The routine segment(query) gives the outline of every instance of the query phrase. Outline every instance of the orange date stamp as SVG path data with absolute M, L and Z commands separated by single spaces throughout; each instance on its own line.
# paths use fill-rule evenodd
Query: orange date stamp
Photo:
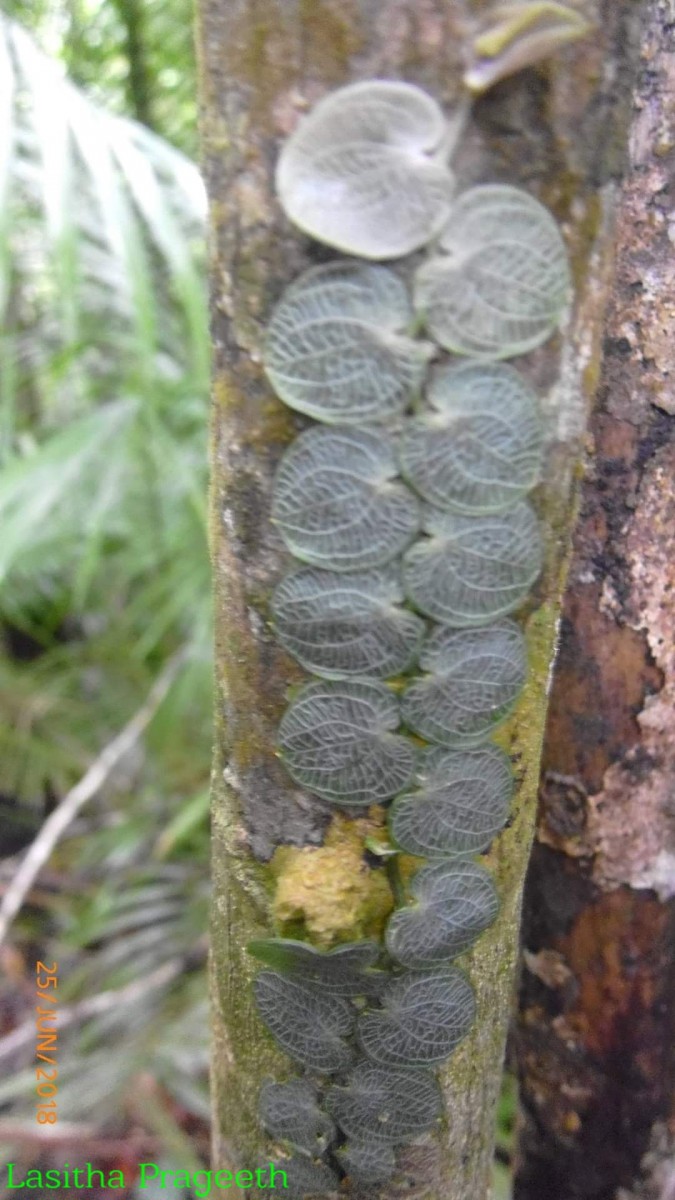
M 58 982 L 58 964 L 54 961 L 50 966 L 38 960 L 36 967 L 36 1089 L 38 1100 L 35 1120 L 42 1125 L 52 1125 L 57 1123 L 58 1034 L 57 1025 L 58 1002 L 57 998 Z

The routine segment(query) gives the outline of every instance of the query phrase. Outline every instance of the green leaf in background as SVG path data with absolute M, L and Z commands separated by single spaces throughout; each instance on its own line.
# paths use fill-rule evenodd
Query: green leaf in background
M 96 0 L 37 0 L 29 6 L 9 0 L 0 21 L 0 574 L 0 789 L 30 830 L 67 792 L 139 709 L 166 663 L 179 652 L 183 664 L 144 736 L 79 815 L 50 859 L 46 886 L 37 887 L 12 933 L 25 958 L 44 946 L 62 966 L 63 1060 L 59 1083 L 62 1110 L 103 1130 L 125 1113 L 160 1141 L 163 1161 L 192 1168 L 197 1156 L 174 1113 L 207 1119 L 204 954 L 208 884 L 207 786 L 210 763 L 210 585 L 205 510 L 209 346 L 203 265 L 205 201 L 199 170 L 185 154 L 197 146 L 190 0 L 119 5 Z M 34 1117 L 34 1087 L 23 1068 L 35 1050 L 26 1043 L 2 1092 L 14 1118 Z M 14 19 L 27 20 L 43 49 Z M 135 1109 L 145 1086 L 153 1092 Z

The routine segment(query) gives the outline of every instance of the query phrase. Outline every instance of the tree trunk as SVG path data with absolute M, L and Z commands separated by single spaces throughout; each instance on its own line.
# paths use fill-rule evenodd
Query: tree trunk
M 289 1071 L 255 1015 L 250 985 L 255 969 L 244 948 L 250 938 L 270 931 L 274 896 L 295 889 L 298 908 L 310 876 L 324 937 L 362 936 L 361 927 L 352 929 L 320 870 L 319 845 L 328 837 L 332 864 L 365 890 L 360 919 L 378 899 L 382 874 L 363 865 L 364 822 L 347 821 L 293 785 L 275 755 L 276 732 L 288 688 L 302 677 L 276 644 L 269 626 L 269 594 L 288 562 L 269 520 L 270 479 L 284 447 L 303 425 L 272 396 L 261 372 L 260 350 L 266 319 L 284 287 L 321 253 L 288 226 L 274 197 L 272 177 L 279 146 L 305 108 L 329 90 L 355 79 L 401 78 L 420 84 L 446 106 L 459 95 L 462 63 L 477 10 L 460 0 L 227 0 L 201 0 L 200 35 L 204 165 L 211 202 L 214 365 L 212 530 L 217 616 L 217 697 L 213 814 L 214 911 L 212 968 L 215 1165 L 229 1169 L 272 1153 L 255 1119 L 261 1079 Z M 506 80 L 475 106 L 457 168 L 461 186 L 487 179 L 519 183 L 544 200 L 564 226 L 575 277 L 575 306 L 563 336 L 518 363 L 546 399 L 550 441 L 545 482 L 534 498 L 548 536 L 546 572 L 521 616 L 528 638 L 531 674 L 517 713 L 499 737 L 513 757 L 519 788 L 510 823 L 488 856 L 503 903 L 500 918 L 464 962 L 477 992 L 478 1014 L 472 1033 L 442 1072 L 448 1116 L 435 1161 L 426 1156 L 415 1194 L 446 1200 L 485 1200 L 489 1193 L 495 1107 L 513 993 L 523 879 L 531 845 L 547 689 L 575 503 L 574 486 L 588 406 L 598 378 L 606 297 L 609 291 L 614 183 L 622 170 L 633 64 L 633 26 L 641 8 L 628 0 L 605 0 L 595 35 L 544 66 Z M 306 848 L 295 852 L 269 859 L 280 844 Z
M 598 405 L 591 424 L 594 457 L 587 475 L 564 608 L 560 655 L 551 700 L 543 761 L 541 814 L 528 885 L 524 934 L 526 958 L 517 1046 L 525 1114 L 516 1194 L 520 1200 L 573 1200 L 577 1197 L 613 1200 L 638 1184 L 642 1157 L 649 1151 L 644 1170 L 663 1181 L 639 1195 L 671 1197 L 660 1160 L 674 1151 L 667 1129 L 675 1110 L 675 629 L 673 543 L 675 524 L 675 394 L 674 226 L 675 6 L 671 0 L 652 0 L 645 26 L 630 138 L 630 166 L 618 205 L 615 284 L 608 313 Z

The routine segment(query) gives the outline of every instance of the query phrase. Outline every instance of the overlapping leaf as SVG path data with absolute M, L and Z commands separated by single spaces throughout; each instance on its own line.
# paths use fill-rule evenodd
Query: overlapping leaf
M 393 273 L 381 267 L 346 261 L 326 264 L 310 269 L 286 291 L 274 312 L 267 332 L 264 354 L 265 372 L 278 395 L 291 407 L 329 424 L 362 423 L 388 420 L 401 415 L 411 397 L 418 392 L 433 346 L 404 336 L 412 321 L 412 312 L 404 284 Z
M 467 363 L 444 368 L 436 373 L 428 390 L 428 399 L 433 411 L 408 422 L 400 449 L 403 472 L 422 496 L 437 507 L 467 514 L 497 512 L 509 507 L 537 483 L 542 458 L 542 431 L 535 394 L 513 368 L 499 363 Z
M 402 672 L 414 662 L 425 628 L 424 622 L 416 615 L 400 606 L 403 595 L 398 571 L 391 568 L 348 574 L 302 568 L 283 580 L 276 590 L 272 605 L 276 630 L 282 644 L 302 665 L 315 674 L 331 679 L 351 675 L 365 675 L 385 678 Z
M 275 1164 L 274 1188 L 281 1190 L 285 1200 L 302 1200 L 319 1195 L 337 1193 L 340 1185 L 338 1177 L 332 1169 L 320 1162 L 316 1162 L 304 1157 L 297 1156 L 289 1159 L 278 1160 Z M 272 1187 L 269 1161 L 260 1165 L 267 1173 L 266 1178 L 270 1177 L 270 1183 L 266 1183 L 265 1187 Z M 285 1181 L 279 1175 L 283 1170 Z
M 393 732 L 398 726 L 400 719 L 398 701 L 385 685 L 370 680 L 346 680 L 342 681 L 312 683 L 303 688 L 282 719 L 279 734 L 279 742 L 283 759 L 291 776 L 304 787 L 342 807 L 355 807 L 383 802 L 404 789 L 412 777 L 415 764 L 415 751 L 410 740 Z
M 282 938 L 270 938 L 251 941 L 248 946 L 249 953 L 275 970 L 292 976 L 299 981 L 318 985 L 325 994 L 352 997 L 368 994 L 380 973 L 370 971 L 380 954 L 380 946 L 376 941 L 368 940 L 340 945 L 328 951 L 320 951 L 308 943 Z
M 409 972 L 395 978 L 382 995 L 382 1009 L 366 1012 L 359 1018 L 358 1033 L 362 1046 L 369 1058 L 382 1065 L 401 1066 L 426 1066 L 444 1061 L 469 1031 L 475 1015 L 475 999 L 472 988 L 463 974 L 453 968 L 430 972 Z
M 521 630 L 513 621 L 501 620 L 486 628 L 461 630 L 442 627 L 435 631 L 420 657 L 420 666 L 431 674 L 413 680 L 400 702 L 403 721 L 425 738 L 448 746 L 471 746 L 483 740 L 507 717 L 525 682 L 527 671 L 526 645 Z
M 347 1000 L 323 992 L 317 988 L 272 971 L 262 971 L 254 982 L 255 995 L 260 1016 L 277 1041 L 289 1056 L 304 1065 L 322 1073 L 329 1073 L 344 1070 L 351 1064 L 353 1053 L 344 1038 L 352 1032 L 355 1011 Z
M 496 82 L 557 53 L 567 43 L 584 36 L 594 27 L 590 7 L 582 0 L 540 0 L 536 3 L 518 0 L 504 0 L 486 9 L 481 15 L 470 50 L 469 66 L 464 75 L 464 82 L 471 92 L 480 93 L 492 87 Z
M 350 1073 L 343 1086 L 333 1086 L 326 1094 L 326 1107 L 342 1130 L 351 1138 L 361 1137 L 373 1142 L 386 1142 L 397 1144 L 411 1139 L 433 1127 L 440 1117 L 442 1110 L 441 1093 L 435 1078 L 427 1072 L 385 1068 L 366 1062 L 358 1064 Z
M 523 601 L 540 573 L 542 564 L 542 541 L 535 514 L 526 502 L 522 501 L 506 513 L 469 517 L 427 508 L 423 518 L 423 527 L 429 538 L 418 540 L 405 555 L 403 569 L 404 587 L 409 598 L 420 611 L 450 626 L 467 627 L 483 625 L 516 609 Z
M 276 478 L 272 506 L 272 516 L 292 553 L 297 557 L 314 565 L 340 572 L 379 566 L 391 560 L 409 543 L 419 527 L 419 505 L 410 490 L 395 480 L 396 468 L 392 447 L 384 436 L 364 429 L 346 427 L 312 428 L 299 437 L 284 455 Z
M 508 756 L 496 747 L 490 745 L 479 749 L 454 752 L 435 746 L 424 755 L 420 771 L 421 786 L 418 791 L 395 799 L 389 811 L 389 828 L 392 839 L 401 849 L 419 857 L 441 858 L 475 854 L 486 848 L 505 823 L 513 790 L 513 778 Z
M 336 1151 L 336 1155 L 346 1173 L 352 1182 L 359 1184 L 379 1183 L 390 1179 L 396 1169 L 396 1159 L 392 1145 L 381 1142 L 373 1142 L 363 1138 L 353 1137 Z
M 475 862 L 437 862 L 418 870 L 409 886 L 415 902 L 410 907 L 397 909 L 389 920 L 386 933 L 386 943 L 390 955 L 404 966 L 413 969 L 432 967 L 451 960 L 467 950 L 486 928 L 492 924 L 498 914 L 499 902 L 494 883 L 489 873 Z
M 316 1087 L 306 1079 L 294 1079 L 281 1085 L 269 1081 L 262 1086 L 259 1103 L 259 1115 L 264 1126 L 271 1136 L 290 1144 L 314 1157 L 319 1155 L 335 1140 L 336 1132 L 332 1119 L 321 1108 Z
M 570 277 L 565 248 L 558 226 L 548 210 L 526 192 L 506 185 L 486 185 L 467 190 L 454 205 L 439 244 L 443 253 L 423 265 L 416 276 L 415 305 L 435 339 L 448 350 L 478 358 L 501 359 L 524 353 L 545 341 L 559 324 L 568 297 Z
M 277 166 L 276 185 L 280 201 L 289 218 L 307 234 L 347 253 L 370 259 L 400 258 L 430 241 L 446 225 L 454 183 L 441 155 L 447 154 L 447 129 L 442 112 L 432 98 L 414 86 L 396 81 L 373 80 L 339 89 L 322 100 L 285 143 Z

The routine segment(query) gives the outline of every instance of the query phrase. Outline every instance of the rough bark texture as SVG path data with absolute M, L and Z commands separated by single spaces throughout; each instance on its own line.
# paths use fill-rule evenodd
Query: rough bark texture
M 217 695 L 213 819 L 213 880 L 214 1158 L 220 1168 L 271 1156 L 254 1117 L 262 1077 L 290 1073 L 255 1016 L 249 985 L 255 971 L 243 948 L 250 937 L 269 928 L 274 879 L 267 862 L 278 843 L 318 846 L 332 818 L 327 808 L 294 788 L 274 754 L 275 735 L 288 687 L 301 677 L 272 638 L 268 618 L 269 593 L 288 561 L 269 522 L 270 481 L 280 454 L 302 424 L 273 398 L 261 374 L 260 349 L 265 320 L 283 288 L 299 271 L 326 254 L 288 227 L 273 196 L 272 174 L 279 146 L 307 105 L 346 81 L 377 76 L 404 78 L 423 86 L 448 106 L 457 95 L 462 54 L 480 7 L 451 0 L 203 0 L 200 21 L 204 164 L 211 201 L 214 370 L 212 515 L 217 611 Z M 462 184 L 493 179 L 523 184 L 552 208 L 564 227 L 573 260 L 576 290 L 574 309 L 563 336 L 519 363 L 545 396 L 551 444 L 544 485 L 534 497 L 547 529 L 548 555 L 545 573 L 522 616 L 530 645 L 531 677 L 517 714 L 501 738 L 512 753 L 520 787 L 511 822 L 489 857 L 504 904 L 500 918 L 465 963 L 477 989 L 478 1017 L 474 1031 L 443 1073 L 449 1115 L 435 1163 L 426 1155 L 418 1193 L 445 1200 L 485 1200 L 489 1190 L 494 1110 L 512 998 L 523 878 L 531 844 L 547 688 L 574 504 L 574 481 L 587 405 L 597 382 L 605 304 L 609 281 L 614 182 L 622 170 L 636 24 L 642 6 L 627 0 L 605 0 L 596 35 L 547 66 L 507 80 L 476 106 L 458 168 Z
M 652 0 L 646 23 L 630 133 L 630 169 L 620 196 L 616 237 L 616 275 L 606 328 L 602 374 L 591 432 L 593 454 L 586 477 L 563 617 L 560 653 L 550 706 L 543 765 L 540 819 L 527 894 L 524 940 L 526 951 L 517 1046 L 524 1116 L 517 1195 L 520 1200 L 614 1199 L 619 1195 L 672 1196 L 675 1173 L 672 1135 L 675 1081 L 675 571 L 673 550 L 675 451 L 675 8 L 671 0 Z M 644 1169 L 657 1183 L 637 1184 L 646 1152 Z

